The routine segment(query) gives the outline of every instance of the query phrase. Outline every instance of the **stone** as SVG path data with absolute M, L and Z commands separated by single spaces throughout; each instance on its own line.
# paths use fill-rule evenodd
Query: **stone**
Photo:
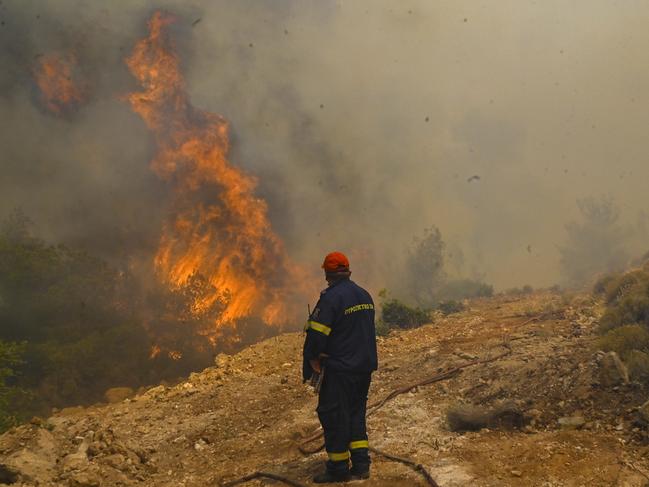
M 459 432 L 466 431 L 476 431 L 488 427 L 492 429 L 502 429 L 509 430 L 523 427 L 525 423 L 525 417 L 518 407 L 512 401 L 506 401 L 491 408 L 472 405 L 457 405 L 450 408 L 447 412 L 447 417 L 448 425 L 450 430 Z
M 24 480 L 43 482 L 51 481 L 55 474 L 56 462 L 56 444 L 51 433 L 44 429 L 38 429 L 34 440 L 26 447 L 8 456 L 0 466 L 0 473 L 4 477 L 10 479 L 15 477 L 19 477 Z
M 113 404 L 121 402 L 126 399 L 134 395 L 134 390 L 129 387 L 117 387 L 108 389 L 104 394 L 104 397 L 108 403 Z
M 466 360 L 473 361 L 471 360 L 475 360 L 478 358 L 477 356 L 463 351 L 459 349 L 458 349 L 453 353 L 459 357 Z
M 107 464 L 113 467 L 118 469 L 122 468 L 123 465 L 126 460 L 124 456 L 118 453 L 114 453 L 116 454 L 109 455 L 103 458 L 102 460 Z
M 202 439 L 199 439 L 194 445 L 194 449 L 197 451 L 202 451 L 207 447 L 207 443 Z
M 58 414 L 62 417 L 67 417 L 74 416 L 85 413 L 85 408 L 81 406 L 74 406 L 72 407 L 67 407 L 62 409 Z
M 232 358 L 230 355 L 223 353 L 219 353 L 215 358 L 214 362 L 217 367 L 226 367 L 230 363 Z
M 613 387 L 629 383 L 629 376 L 627 368 L 618 356 L 616 352 L 607 352 L 601 359 L 599 363 L 599 378 L 600 384 L 604 387 Z
M 158 386 L 148 389 L 143 395 L 144 398 L 150 399 L 155 397 L 165 392 L 166 388 L 164 385 L 158 385 Z
M 102 441 L 95 441 L 90 444 L 88 448 L 88 452 L 87 452 L 89 456 L 96 456 L 104 450 L 108 446 Z
M 89 443 L 87 439 L 83 438 L 76 452 L 65 456 L 62 463 L 64 472 L 65 471 L 82 470 L 88 465 L 89 461 L 88 457 Z
M 72 474 L 69 480 L 69 487 L 98 487 L 102 484 L 102 480 L 100 472 L 92 469 L 88 469 L 88 470 L 80 472 L 76 472 Z
M 564 429 L 579 429 L 583 427 L 586 423 L 585 419 L 581 416 L 577 416 L 563 417 L 558 420 L 559 425 Z
M 73 453 L 65 456 L 62 462 L 63 470 L 66 471 L 81 470 L 88 465 L 88 458 L 87 454 L 83 453 Z

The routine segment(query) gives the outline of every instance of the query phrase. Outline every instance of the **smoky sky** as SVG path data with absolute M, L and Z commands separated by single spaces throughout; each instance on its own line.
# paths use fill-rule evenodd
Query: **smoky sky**
M 258 178 L 257 193 L 268 202 L 271 221 L 295 261 L 316 268 L 325 252 L 336 249 L 350 253 L 355 276 L 375 289 L 392 285 L 412 239 L 432 224 L 440 228 L 448 247 L 464 257 L 453 268 L 454 273 L 481 277 L 501 288 L 529 283 L 541 287 L 560 282 L 558 246 L 566 239 L 565 224 L 578 217 L 576 199 L 604 194 L 615 201 L 627 226 L 645 224 L 647 207 L 649 100 L 648 32 L 644 24 L 649 6 L 641 1 L 404 1 L 368 0 L 346 1 L 120 1 L 104 2 L 3 0 L 0 6 L 0 146 L 0 211 L 20 207 L 35 221 L 40 233 L 50 240 L 70 242 L 115 257 L 153 255 L 171 192 L 148 168 L 155 149 L 151 135 L 121 97 L 137 88 L 122 60 L 146 31 L 146 21 L 157 7 L 178 15 L 173 31 L 193 105 L 222 115 L 231 122 L 231 161 Z M 41 105 L 32 72 L 40 56 L 53 51 L 76 52 L 79 76 L 87 85 L 87 101 L 63 117 L 53 116 Z M 641 238 L 628 241 L 630 252 L 645 251 Z

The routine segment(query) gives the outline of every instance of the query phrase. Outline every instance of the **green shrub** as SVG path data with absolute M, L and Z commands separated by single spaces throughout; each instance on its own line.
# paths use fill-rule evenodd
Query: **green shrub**
M 630 350 L 623 358 L 629 372 L 630 377 L 635 380 L 645 382 L 649 382 L 649 354 L 639 350 Z
M 444 315 L 448 315 L 453 313 L 457 313 L 463 311 L 466 307 L 459 301 L 450 300 L 448 301 L 444 301 L 439 303 L 437 307 Z
M 607 331 L 617 327 L 632 323 L 640 323 L 649 326 L 649 296 L 645 293 L 635 292 L 626 296 L 613 306 L 609 306 L 600 320 L 600 327 L 601 331 Z
M 605 351 L 615 351 L 627 366 L 632 379 L 649 382 L 649 269 L 636 269 L 623 274 L 603 277 L 596 283 L 594 291 L 604 294 L 607 305 L 606 309 L 600 320 L 599 332 L 603 334 L 596 344 Z
M 623 325 L 608 331 L 605 335 L 598 339 L 597 347 L 605 351 L 612 351 L 616 352 L 627 366 L 630 375 L 633 379 L 645 381 L 649 380 L 649 331 L 646 327 L 639 324 L 632 324 L 630 325 Z
M 396 299 L 392 298 L 382 303 L 382 321 L 390 328 L 414 328 L 426 323 L 430 322 L 430 315 L 428 310 L 417 307 L 413 308 Z
M 604 351 L 614 351 L 622 357 L 630 350 L 649 350 L 649 331 L 644 327 L 638 324 L 633 324 L 629 325 L 624 325 L 610 330 L 603 336 L 598 339 L 597 346 Z
M 617 276 L 610 280 L 605 289 L 605 296 L 607 304 L 611 304 L 621 300 L 625 296 L 634 290 L 637 291 L 639 286 L 649 281 L 649 277 L 645 271 L 639 270 L 635 270 Z
M 211 364 L 212 349 L 207 337 L 199 333 L 213 324 L 221 309 L 218 302 L 198 315 L 190 309 L 195 297 L 211 290 L 206 279 L 194 275 L 183 287 L 171 290 L 165 284 L 148 282 L 144 285 L 128 271 L 114 267 L 94 256 L 63 245 L 51 245 L 31 235 L 28 218 L 16 211 L 8 220 L 0 223 L 0 430 L 27 415 L 46 415 L 50 408 L 92 403 L 101 400 L 106 389 L 117 386 L 137 387 L 157 383 L 162 379 L 171 380 Z M 153 345 L 163 348 L 160 356 L 150 359 Z
M 440 292 L 440 300 L 451 300 L 456 301 L 464 299 L 483 297 L 491 297 L 493 294 L 493 286 L 477 280 L 467 279 L 457 279 L 453 280 L 450 280 L 445 283 Z
M 376 321 L 375 331 L 377 336 L 386 336 L 388 335 L 390 331 L 390 327 L 382 320 L 384 319 L 380 319 Z
M 16 403 L 20 401 L 23 394 L 22 390 L 14 385 L 17 374 L 17 370 L 23 363 L 24 344 L 20 344 L 0 341 L 0 432 L 3 432 L 23 419 L 17 411 Z
M 604 295 L 611 284 L 614 281 L 618 278 L 618 274 L 606 274 L 597 279 L 593 287 L 593 293 L 596 295 Z

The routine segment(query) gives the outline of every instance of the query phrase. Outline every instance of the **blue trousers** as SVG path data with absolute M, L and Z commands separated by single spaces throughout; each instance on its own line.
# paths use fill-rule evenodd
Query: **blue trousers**
M 354 470 L 359 472 L 369 469 L 370 461 L 368 450 L 368 438 L 366 428 L 366 413 L 368 392 L 371 380 L 371 373 L 345 373 L 326 370 L 324 376 L 320 392 L 317 411 L 324 433 L 326 451 L 328 455 L 327 468 L 332 474 L 341 475 L 348 472 L 350 458 Z

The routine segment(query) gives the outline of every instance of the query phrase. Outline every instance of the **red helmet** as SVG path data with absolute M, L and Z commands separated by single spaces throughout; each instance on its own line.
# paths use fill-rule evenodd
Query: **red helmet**
M 349 271 L 349 262 L 347 258 L 343 253 L 337 251 L 328 254 L 325 258 L 322 267 L 326 272 L 338 272 Z

